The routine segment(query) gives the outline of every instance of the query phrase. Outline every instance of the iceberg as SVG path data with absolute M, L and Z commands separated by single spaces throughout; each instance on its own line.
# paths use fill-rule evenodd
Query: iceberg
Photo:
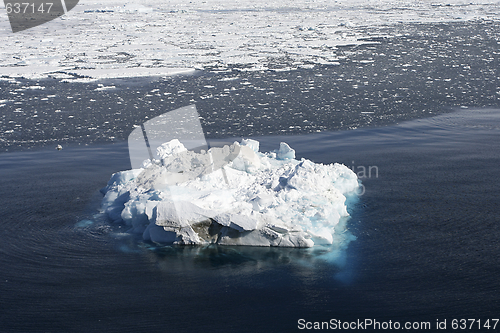
M 197 151 L 189 150 L 176 138 L 157 146 L 154 158 L 145 159 L 139 168 L 114 173 L 103 190 L 102 209 L 112 221 L 126 224 L 132 233 L 142 235 L 143 240 L 161 244 L 194 245 L 210 244 L 279 247 L 309 247 L 334 244 L 337 224 L 349 217 L 345 198 L 355 194 L 360 185 L 356 174 L 343 164 L 319 164 L 303 158 L 299 160 L 295 159 L 295 151 L 287 143 L 281 143 L 279 149 L 269 152 L 259 152 L 259 141 L 250 139 L 236 140 L 233 144 Z

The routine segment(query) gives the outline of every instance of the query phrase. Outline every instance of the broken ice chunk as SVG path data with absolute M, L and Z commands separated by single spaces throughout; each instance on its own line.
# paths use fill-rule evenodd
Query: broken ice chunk
M 287 143 L 281 141 L 279 150 L 277 152 L 277 159 L 281 160 L 290 159 L 294 159 L 295 157 L 295 150 L 290 147 Z
M 259 151 L 259 145 L 260 145 L 259 141 L 254 140 L 250 139 L 242 139 L 241 145 L 244 146 L 246 146 L 250 148 L 256 153 L 260 152 Z
M 176 228 L 180 228 L 188 226 L 192 224 L 206 220 L 216 215 L 213 211 L 204 209 L 190 202 L 184 201 L 161 201 L 156 207 L 155 223 L 160 226 Z
M 157 148 L 157 154 L 161 159 L 165 159 L 176 154 L 178 154 L 187 151 L 187 150 L 183 144 L 177 139 L 174 139 L 170 141 L 162 144 Z
M 226 213 L 219 215 L 214 218 L 218 223 L 224 226 L 237 230 L 241 232 L 254 230 L 257 228 L 258 222 L 257 220 L 250 216 L 235 214 Z

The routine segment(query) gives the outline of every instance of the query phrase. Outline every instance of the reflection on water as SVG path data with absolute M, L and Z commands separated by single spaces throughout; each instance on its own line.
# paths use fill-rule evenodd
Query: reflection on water
M 336 272 L 340 272 L 346 265 L 346 251 L 350 242 L 357 238 L 349 231 L 344 228 L 348 220 L 343 220 L 338 227 L 339 233 L 335 235 L 334 245 L 315 246 L 311 248 L 260 247 L 250 246 L 225 246 L 213 244 L 193 246 L 177 245 L 163 245 L 144 241 L 135 235 L 124 233 L 110 233 L 117 241 L 116 247 L 119 252 L 128 253 L 144 254 L 150 262 L 155 263 L 161 270 L 170 271 L 183 271 L 191 269 L 216 269 L 237 268 L 240 274 L 244 272 L 250 273 L 256 270 L 269 269 L 282 265 L 312 269 L 316 267 L 331 266 Z

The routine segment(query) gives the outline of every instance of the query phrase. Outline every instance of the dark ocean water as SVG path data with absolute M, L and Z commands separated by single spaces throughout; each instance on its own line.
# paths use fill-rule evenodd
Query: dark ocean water
M 467 110 L 394 126 L 284 137 L 262 137 L 264 148 L 284 140 L 297 150 L 298 155 L 320 162 L 339 161 L 351 166 L 378 166 L 378 174 L 363 180 L 366 191 L 353 211 L 348 229 L 358 238 L 349 245 L 342 260 L 331 262 L 319 260 L 306 250 L 246 248 L 150 248 L 95 215 L 100 196 L 97 191 L 114 171 L 129 168 L 126 145 L 120 144 L 28 152 L 3 153 L 0 165 L 2 172 L 1 244 L 0 317 L 3 332 L 84 332 L 95 331 L 188 332 L 204 330 L 216 332 L 289 332 L 298 330 L 298 320 L 317 321 L 366 319 L 431 322 L 467 318 L 484 320 L 499 317 L 499 206 L 496 181 L 500 163 L 500 109 Z
M 341 66 L 282 72 L 206 73 L 194 76 L 146 81 L 106 82 L 104 86 L 115 85 L 113 90 L 95 90 L 99 84 L 67 84 L 56 81 L 39 81 L 46 89 L 24 89 L 38 83 L 20 80 L 0 83 L 5 106 L 0 108 L 2 149 L 11 151 L 0 154 L 0 332 L 299 332 L 298 320 L 316 321 L 372 319 L 382 322 L 430 322 L 436 332 L 436 321 L 447 320 L 447 329 L 452 332 L 452 319 L 490 320 L 491 328 L 500 314 L 500 264 L 500 209 L 497 182 L 500 166 L 500 110 L 498 90 L 497 30 L 494 24 L 461 24 L 451 27 L 447 25 L 406 27 L 404 36 L 367 47 L 344 50 L 350 57 Z M 256 136 L 263 152 L 276 148 L 281 140 L 289 143 L 300 156 L 322 163 L 341 162 L 357 171 L 374 166 L 378 172 L 361 179 L 366 191 L 351 208 L 348 230 L 357 237 L 335 260 L 324 260 L 305 249 L 282 249 L 215 247 L 150 247 L 99 215 L 100 190 L 113 172 L 131 168 L 125 140 L 133 125 L 175 108 L 193 103 L 194 99 L 209 137 Z M 229 82 L 249 82 L 239 95 L 223 96 Z M 359 81 L 369 72 L 378 71 L 368 84 L 333 80 L 348 75 Z M 307 94 L 295 90 L 312 80 L 317 80 Z M 402 66 L 416 59 L 414 71 Z M 386 54 L 385 60 L 368 59 L 376 54 Z M 404 58 L 393 62 L 388 56 L 397 54 Z M 173 88 L 183 91 L 168 99 Z M 61 152 L 53 149 L 58 142 L 64 146 Z M 291 106 L 276 106 L 286 99 Z M 213 89 L 212 97 L 200 98 Z M 423 57 L 436 52 L 434 59 Z M 290 112 L 297 109 L 303 117 Z M 227 112 L 213 113 L 226 107 Z

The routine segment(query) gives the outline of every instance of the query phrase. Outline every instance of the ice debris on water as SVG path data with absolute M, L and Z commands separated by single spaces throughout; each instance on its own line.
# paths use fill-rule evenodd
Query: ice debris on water
M 103 191 L 102 209 L 113 221 L 123 223 L 130 227 L 130 232 L 141 234 L 144 240 L 158 243 L 189 244 L 206 244 L 295 247 L 309 247 L 334 243 L 336 227 L 342 219 L 347 218 L 346 196 L 354 195 L 359 186 L 357 175 L 346 166 L 339 164 L 318 164 L 306 159 L 295 160 L 295 151 L 286 143 L 281 143 L 279 149 L 268 153 L 259 153 L 259 142 L 250 138 L 219 148 L 214 148 L 198 153 L 187 150 L 179 140 L 173 140 L 161 145 L 156 151 L 161 160 L 145 160 L 142 168 L 114 173 Z

